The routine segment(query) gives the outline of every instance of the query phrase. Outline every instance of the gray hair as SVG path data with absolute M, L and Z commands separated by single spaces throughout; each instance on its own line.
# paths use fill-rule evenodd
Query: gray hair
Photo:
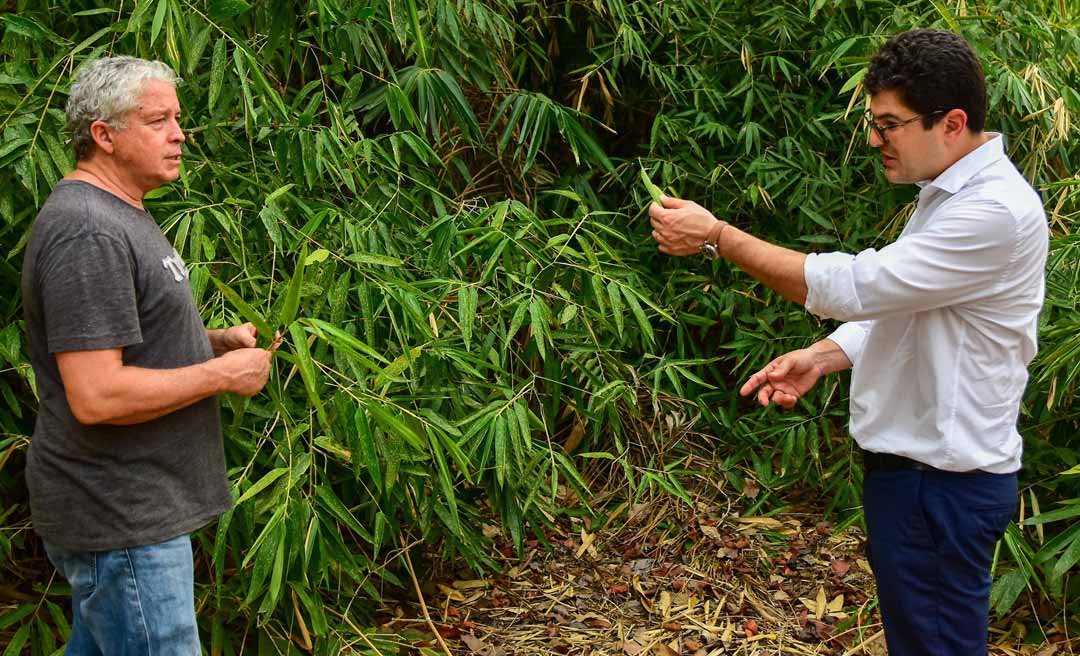
M 77 160 L 82 160 L 90 154 L 94 141 L 90 132 L 90 124 L 101 119 L 119 129 L 125 129 L 128 114 L 136 109 L 145 84 L 150 81 L 162 81 L 176 86 L 181 80 L 169 66 L 159 61 L 151 61 L 128 56 L 116 56 L 97 59 L 84 66 L 78 73 L 71 87 L 66 109 L 68 129 L 72 136 L 72 144 Z

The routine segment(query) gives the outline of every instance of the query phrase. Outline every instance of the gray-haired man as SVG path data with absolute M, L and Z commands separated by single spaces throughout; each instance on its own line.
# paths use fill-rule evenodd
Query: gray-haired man
M 91 62 L 82 69 L 71 88 L 67 109 L 77 168 L 56 185 L 35 221 L 24 258 L 22 288 L 30 354 L 41 400 L 26 470 L 34 525 L 55 565 L 72 585 L 73 624 L 66 654 L 198 654 L 200 650 L 194 611 L 191 543 L 187 535 L 232 506 L 225 468 L 216 394 L 224 392 L 253 396 L 266 384 L 272 352 L 255 347 L 255 329 L 248 324 L 221 331 L 204 328 L 187 281 L 187 268 L 141 202 L 148 191 L 179 177 L 182 142 L 175 74 L 163 63 L 116 56 Z

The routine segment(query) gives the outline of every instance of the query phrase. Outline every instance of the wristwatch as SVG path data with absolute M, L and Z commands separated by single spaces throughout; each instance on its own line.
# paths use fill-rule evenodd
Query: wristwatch
M 722 258 L 719 246 L 721 237 L 723 231 L 729 224 L 725 221 L 718 221 L 718 226 L 710 230 L 710 233 L 699 248 L 701 254 L 713 260 L 718 260 Z
M 717 244 L 705 240 L 699 248 L 700 252 L 709 259 L 716 260 L 721 259 Z

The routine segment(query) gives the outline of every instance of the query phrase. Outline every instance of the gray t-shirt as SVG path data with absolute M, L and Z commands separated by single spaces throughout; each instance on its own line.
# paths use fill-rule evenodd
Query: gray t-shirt
M 31 362 L 37 378 L 40 407 L 29 451 L 26 472 L 34 527 L 44 539 L 74 550 L 100 551 L 155 543 L 195 530 L 232 506 L 225 468 L 217 398 L 212 397 L 154 420 L 130 426 L 80 424 L 71 413 L 53 353 L 66 351 L 123 348 L 123 364 L 152 369 L 178 368 L 207 361 L 214 356 L 189 286 L 186 266 L 150 215 L 91 184 L 67 179 L 58 183 L 44 204 L 32 228 L 23 264 L 22 291 Z

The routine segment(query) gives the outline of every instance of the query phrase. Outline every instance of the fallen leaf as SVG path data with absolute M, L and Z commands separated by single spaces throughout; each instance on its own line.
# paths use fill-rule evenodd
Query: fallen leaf
M 487 580 L 462 580 L 460 581 L 454 581 L 452 584 L 453 588 L 460 590 L 467 590 L 487 587 L 491 583 Z
M 564 453 L 571 454 L 580 445 L 585 433 L 585 427 L 580 417 L 575 411 L 575 420 L 569 436 L 564 446 Z
M 722 542 L 722 538 L 718 530 L 715 526 L 701 525 L 699 527 L 703 535 L 716 542 Z
M 734 631 L 734 626 L 732 622 L 728 620 L 721 638 L 722 643 L 726 645 L 729 644 L 732 639 Z
M 607 590 L 611 594 L 626 594 L 629 589 L 627 585 L 622 583 L 616 583 L 609 586 Z
M 851 563 L 842 559 L 832 560 L 831 567 L 832 573 L 841 578 L 848 573 L 851 567 Z
M 459 638 L 462 634 L 461 629 L 453 626 L 436 626 L 436 629 L 441 637 L 454 639 Z
M 828 603 L 827 608 L 830 614 L 834 615 L 842 611 L 844 604 L 844 598 L 843 594 L 838 594 L 833 600 Z
M 770 528 L 783 528 L 783 522 L 770 517 L 748 516 L 735 518 L 735 521 L 741 523 L 755 525 Z
M 673 621 L 667 621 L 662 624 L 662 628 L 667 631 L 672 632 L 678 632 L 682 630 L 682 625 L 680 622 L 671 620 Z
M 759 630 L 755 619 L 749 619 L 743 622 L 742 627 L 747 637 L 752 637 L 758 634 Z
M 679 656 L 678 652 L 667 645 L 660 643 L 661 644 L 654 645 L 651 652 L 656 656 Z
M 461 639 L 470 649 L 474 653 L 480 653 L 485 654 L 489 652 L 490 647 L 482 640 L 470 634 L 461 634 Z
M 576 558 L 580 559 L 585 552 L 589 551 L 590 555 L 596 556 L 596 550 L 592 548 L 593 543 L 596 537 L 595 533 L 587 533 L 583 527 L 581 530 L 581 544 L 576 553 Z
M 445 585 L 441 584 L 437 584 L 437 588 L 446 595 L 449 600 L 460 601 L 464 601 L 465 597 L 461 592 Z
M 644 649 L 644 645 L 634 640 L 628 640 L 623 642 L 623 652 L 629 656 L 638 656 Z

